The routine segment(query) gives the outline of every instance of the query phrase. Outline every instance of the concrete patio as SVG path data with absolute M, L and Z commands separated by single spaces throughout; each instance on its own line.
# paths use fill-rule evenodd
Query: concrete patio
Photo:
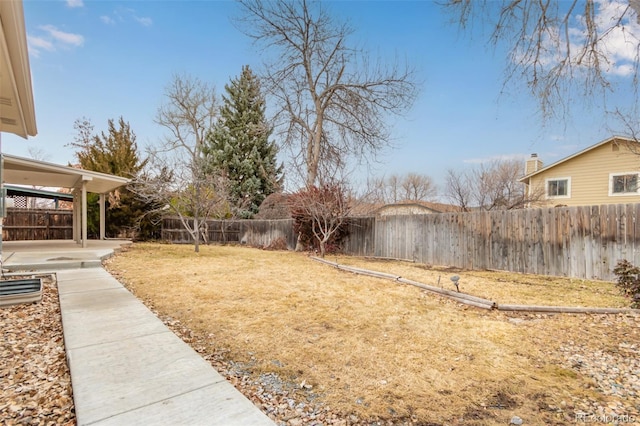
M 112 255 L 123 247 L 132 244 L 126 240 L 87 240 L 87 249 L 71 240 L 47 240 L 45 241 L 2 241 L 2 259 L 3 268 L 10 271 L 31 270 L 55 270 L 94 267 L 101 267 L 101 262 Z
M 55 272 L 57 277 L 66 353 L 71 375 L 73 394 L 78 425 L 128 425 L 135 424 L 158 425 L 274 425 L 272 421 L 219 374 L 214 368 L 167 328 L 162 322 L 112 276 L 101 267 L 101 261 L 129 242 L 125 241 L 89 241 L 88 248 L 82 249 L 71 241 L 3 242 L 3 262 L 6 270 L 33 270 Z

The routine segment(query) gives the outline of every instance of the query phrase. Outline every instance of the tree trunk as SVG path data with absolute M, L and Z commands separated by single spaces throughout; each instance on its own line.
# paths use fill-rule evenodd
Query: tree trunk
M 195 252 L 199 252 L 199 236 L 200 232 L 199 225 L 198 217 L 196 216 L 193 221 L 194 237 L 194 248 Z
M 300 252 L 304 251 L 304 247 L 302 243 L 302 232 L 299 232 L 298 235 L 296 243 L 295 250 L 296 252 Z
M 318 119 L 316 123 L 316 129 L 313 135 L 311 135 L 307 152 L 307 186 L 310 187 L 316 183 L 318 177 L 318 173 L 322 140 L 322 120 Z

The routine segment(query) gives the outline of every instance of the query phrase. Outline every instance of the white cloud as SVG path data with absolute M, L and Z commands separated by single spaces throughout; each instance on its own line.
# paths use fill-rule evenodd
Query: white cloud
M 496 161 L 509 161 L 516 160 L 520 161 L 521 160 L 523 161 L 529 156 L 524 154 L 501 154 L 497 155 L 478 158 L 474 158 L 468 159 L 463 160 L 463 163 L 470 164 L 477 164 L 490 163 Z
M 104 15 L 100 17 L 103 23 L 111 25 L 114 25 L 118 23 L 124 23 L 132 20 L 143 26 L 147 27 L 151 26 L 153 22 L 152 18 L 148 17 L 142 17 L 138 16 L 135 10 L 131 8 L 118 7 L 116 10 L 114 10 L 110 16 Z
M 115 25 L 116 21 L 112 18 L 106 15 L 102 15 L 104 16 L 100 16 L 100 20 L 104 23 L 108 25 Z
M 153 22 L 151 18 L 147 17 L 139 17 L 134 15 L 134 19 L 139 23 L 144 26 L 148 27 L 152 25 Z
M 618 76 L 631 76 L 635 70 L 634 63 L 640 48 L 640 26 L 635 12 L 629 5 L 628 0 L 596 0 L 596 9 L 594 19 L 598 36 L 597 49 L 599 55 L 597 59 L 604 72 Z M 571 53 L 571 64 L 577 68 L 586 68 L 594 65 L 594 58 L 584 51 L 584 44 L 587 40 L 587 32 L 585 16 L 580 15 L 574 15 L 574 25 L 568 29 L 568 36 Z M 557 28 L 550 28 L 548 32 L 543 35 L 542 57 L 536 58 L 542 66 L 550 68 L 556 65 L 564 59 L 564 47 L 567 43 L 564 31 Z M 513 59 L 518 62 L 532 62 L 534 58 L 523 56 L 527 52 L 516 52 Z
M 61 43 L 64 45 L 69 45 L 78 47 L 84 45 L 84 38 L 82 35 L 71 33 L 65 32 L 58 29 L 52 25 L 46 25 L 38 27 L 42 30 L 48 33 L 50 37 L 56 41 Z
M 54 51 L 55 49 L 52 42 L 41 37 L 39 37 L 28 35 L 27 39 L 29 51 L 34 57 L 39 57 L 42 50 L 50 51 Z
M 73 8 L 84 7 L 84 3 L 83 0 L 66 0 L 66 3 L 68 7 Z
M 84 43 L 84 38 L 81 34 L 76 34 L 63 31 L 52 25 L 45 25 L 37 27 L 45 33 L 41 35 L 35 35 L 29 34 L 27 37 L 29 47 L 29 51 L 35 58 L 39 57 L 42 51 L 56 52 L 60 48 L 81 47 Z
M 30 46 L 32 46 L 36 48 L 51 51 L 55 50 L 54 46 L 53 45 L 50 41 L 43 38 L 42 37 L 28 36 L 27 38 Z

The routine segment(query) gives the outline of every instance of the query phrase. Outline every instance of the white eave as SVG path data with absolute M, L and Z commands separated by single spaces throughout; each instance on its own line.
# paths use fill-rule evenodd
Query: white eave
M 10 132 L 25 138 L 37 135 L 32 85 L 22 0 L 0 0 L 0 132 Z
M 3 154 L 3 183 L 49 187 L 72 188 L 81 188 L 84 181 L 87 192 L 102 194 L 110 192 L 129 183 L 129 179 L 123 177 L 91 171 L 41 161 Z

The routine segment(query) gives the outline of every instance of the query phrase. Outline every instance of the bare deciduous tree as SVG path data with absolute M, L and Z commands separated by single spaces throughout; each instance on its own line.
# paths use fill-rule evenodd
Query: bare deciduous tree
M 168 210 L 179 216 L 184 226 L 193 238 L 195 251 L 199 252 L 199 245 L 201 236 L 206 240 L 206 219 L 225 203 L 226 193 L 224 178 L 211 172 L 207 173 L 203 150 L 206 135 L 212 128 L 217 116 L 216 97 L 214 88 L 197 78 L 175 75 L 165 90 L 166 102 L 159 107 L 155 121 L 167 131 L 165 138 L 158 147 L 148 149 L 149 168 L 133 186 L 135 193 L 146 202 L 155 204 L 162 210 Z
M 369 183 L 369 192 L 367 195 L 367 201 L 378 203 L 395 203 L 403 201 L 432 201 L 437 195 L 437 187 L 430 176 L 416 173 L 409 173 L 405 175 L 400 175 L 394 174 L 387 177 L 377 178 L 372 179 Z
M 429 201 L 437 196 L 437 188 L 430 176 L 414 173 L 409 173 L 403 177 L 401 187 L 402 187 L 405 200 L 416 201 Z
M 49 160 L 50 155 L 44 150 L 40 147 L 34 146 L 32 145 L 28 147 L 28 153 L 30 157 L 35 160 L 41 161 L 45 161 Z M 42 199 L 35 197 L 29 197 L 28 200 L 31 209 L 40 208 L 50 208 L 51 205 L 53 205 L 53 200 Z M 33 188 L 36 189 L 42 189 L 43 187 L 34 185 Z
M 326 10 L 326 4 L 319 2 L 277 0 L 270 2 L 255 0 L 239 0 L 245 13 L 240 21 L 244 32 L 266 49 L 275 61 L 267 65 L 262 81 L 278 106 L 275 118 L 285 142 L 289 146 L 300 169 L 304 170 L 306 185 L 311 186 L 320 181 L 321 175 L 332 176 L 336 168 L 342 168 L 349 156 L 355 156 L 359 161 L 371 154 L 375 154 L 390 141 L 389 127 L 385 119 L 391 114 L 402 114 L 412 105 L 417 93 L 411 68 L 372 62 L 368 54 L 349 45 L 349 38 L 353 31 L 346 23 L 340 22 Z
M 637 97 L 638 79 L 638 66 L 640 62 L 640 2 L 634 0 L 610 1 L 588 0 L 552 1 L 530 0 L 507 0 L 498 2 L 470 0 L 450 0 L 445 3 L 447 8 L 453 15 L 453 20 L 466 30 L 472 30 L 474 22 L 479 21 L 482 27 L 489 25 L 491 43 L 496 46 L 504 42 L 510 49 L 506 74 L 507 82 L 515 78 L 524 78 L 531 93 L 539 100 L 541 112 L 545 118 L 566 113 L 576 90 L 587 99 L 603 99 L 606 105 L 607 95 L 622 83 L 621 77 L 625 77 Z
M 445 187 L 446 197 L 455 205 L 459 206 L 463 212 L 469 211 L 471 202 L 472 192 L 471 183 L 468 174 L 460 171 L 449 169 L 445 178 Z
M 525 185 L 518 180 L 523 174 L 523 163 L 518 160 L 499 160 L 488 163 L 484 163 L 475 168 L 463 171 L 448 170 L 446 180 L 446 196 L 464 211 L 468 211 L 472 208 L 483 210 L 505 210 L 523 208 L 530 204 L 539 201 L 542 194 L 537 191 L 526 191 Z

